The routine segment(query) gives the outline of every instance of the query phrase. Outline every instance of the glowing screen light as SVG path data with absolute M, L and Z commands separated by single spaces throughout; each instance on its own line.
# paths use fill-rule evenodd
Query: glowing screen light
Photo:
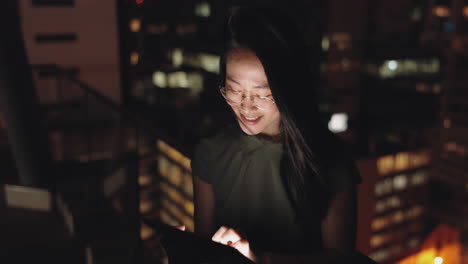
M 334 114 L 333 114 L 328 124 L 328 126 L 329 130 L 335 133 L 343 132 L 347 130 L 348 126 L 348 117 L 346 113 L 336 113 Z

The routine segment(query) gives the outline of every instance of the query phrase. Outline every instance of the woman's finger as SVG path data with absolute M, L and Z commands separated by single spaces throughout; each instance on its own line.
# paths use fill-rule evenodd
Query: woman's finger
M 241 239 L 241 236 L 233 229 L 229 228 L 223 235 L 221 239 L 221 243 L 228 245 L 235 243 Z
M 212 237 L 212 240 L 216 242 L 220 242 L 221 239 L 223 235 L 228 229 L 227 227 L 223 226 L 221 226 Z
M 225 228 L 227 229 L 220 230 L 219 234 L 213 237 L 213 240 L 220 243 L 228 245 L 235 243 L 241 239 L 241 237 L 235 230 L 230 228 Z

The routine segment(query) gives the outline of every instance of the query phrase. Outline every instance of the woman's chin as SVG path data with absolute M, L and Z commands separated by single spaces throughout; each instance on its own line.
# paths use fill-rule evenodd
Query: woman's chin
M 253 135 L 257 135 L 261 133 L 261 131 L 257 131 L 257 129 L 255 129 L 251 128 L 240 122 L 239 121 L 239 125 L 241 129 L 245 134 L 253 136 Z

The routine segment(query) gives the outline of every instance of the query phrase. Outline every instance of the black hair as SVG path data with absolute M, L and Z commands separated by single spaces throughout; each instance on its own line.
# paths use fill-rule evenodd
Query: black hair
M 237 49 L 247 49 L 253 52 L 260 60 L 264 68 L 273 97 L 280 113 L 280 130 L 283 147 L 283 154 L 281 166 L 283 181 L 290 199 L 296 212 L 297 219 L 301 221 L 312 219 L 321 219 L 325 214 L 328 207 L 329 193 L 326 179 L 322 170 L 321 154 L 327 149 L 326 145 L 333 137 L 326 127 L 322 123 L 314 90 L 318 76 L 317 72 L 311 70 L 306 43 L 295 21 L 277 9 L 265 7 L 250 7 L 234 7 L 230 13 L 227 23 L 223 54 L 220 67 L 221 82 L 225 82 L 226 68 L 226 61 L 230 52 Z M 313 213 L 321 217 L 311 217 Z

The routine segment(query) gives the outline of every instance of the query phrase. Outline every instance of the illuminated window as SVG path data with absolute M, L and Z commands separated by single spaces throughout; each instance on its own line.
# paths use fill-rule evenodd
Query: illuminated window
M 465 18 L 468 18 L 468 6 L 467 5 L 463 7 L 462 13 Z
M 335 133 L 343 132 L 347 130 L 348 124 L 347 126 L 348 121 L 348 117 L 346 113 L 336 113 L 334 114 L 333 114 L 328 124 L 328 126 L 329 130 Z
M 183 63 L 183 52 L 182 50 L 177 48 L 172 51 L 172 62 L 174 67 L 178 67 L 182 65 Z
M 400 170 L 399 171 L 408 169 L 409 167 L 409 154 L 405 152 L 401 152 L 401 153 L 396 154 L 395 165 L 396 170 Z
M 201 68 L 209 72 L 210 72 L 218 74 L 219 72 L 219 67 L 220 57 L 216 55 L 204 54 L 199 54 L 200 64 Z
M 434 84 L 433 88 L 433 92 L 438 94 L 441 93 L 442 89 L 442 85 L 439 83 L 435 83 L 437 84 Z
M 451 120 L 449 118 L 445 118 L 443 121 L 443 126 L 446 128 L 450 128 L 451 126 Z
M 180 71 L 178 72 L 173 72 L 168 74 L 168 86 L 172 88 L 186 88 L 188 87 L 188 83 L 187 74 L 188 73 Z
M 395 190 L 402 190 L 406 188 L 407 184 L 407 176 L 403 174 L 402 174 L 395 176 L 393 180 L 393 186 Z
M 393 188 L 393 182 L 391 178 L 387 178 L 382 180 L 375 185 L 375 193 L 378 197 L 379 196 L 392 192 Z
M 439 5 L 440 6 L 435 6 L 433 9 L 433 13 L 435 16 L 443 18 L 451 16 L 450 15 L 450 10 L 447 6 Z
M 381 229 L 387 226 L 388 225 L 388 221 L 387 217 L 381 217 L 374 219 L 372 222 L 372 230 L 376 231 Z
M 324 51 L 328 51 L 329 49 L 330 44 L 328 36 L 323 36 L 321 43 L 322 50 Z
M 390 255 L 390 251 L 387 249 L 382 249 L 380 250 L 379 250 L 370 254 L 370 258 L 371 258 L 377 262 L 382 262 L 387 259 Z
M 342 51 L 350 48 L 351 46 L 351 34 L 346 32 L 339 32 L 335 33 L 332 33 L 330 37 L 332 42 L 338 50 Z
M 392 215 L 392 220 L 394 224 L 397 224 L 401 222 L 405 219 L 404 213 L 400 210 L 396 212 Z
M 197 94 L 202 91 L 204 82 L 204 80 L 203 76 L 199 73 L 193 72 L 194 73 L 189 73 L 187 76 L 188 85 L 191 90 L 192 94 Z
M 161 24 L 151 24 L 146 27 L 146 30 L 148 34 L 163 34 L 167 32 L 168 30 L 168 25 L 165 23 Z
M 139 60 L 139 54 L 136 52 L 131 52 L 130 57 L 130 61 L 131 65 L 135 65 L 138 64 Z
M 453 141 L 449 141 L 444 144 L 444 149 L 449 152 L 454 152 L 460 155 L 464 156 L 466 153 L 466 148 L 460 144 L 457 144 L 459 143 Z
M 384 241 L 383 236 L 379 235 L 376 235 L 371 238 L 371 246 L 375 248 L 380 246 Z
M 153 73 L 153 84 L 156 86 L 163 88 L 167 87 L 167 77 L 165 73 L 160 71 L 157 71 Z
M 411 184 L 416 186 L 425 183 L 427 179 L 427 172 L 425 171 L 419 171 L 415 173 L 414 173 L 411 178 Z
M 396 208 L 400 206 L 401 205 L 401 201 L 399 197 L 395 196 L 390 196 L 392 197 L 387 198 L 387 206 L 391 208 Z
M 411 237 L 409 240 L 408 238 L 407 245 L 412 248 L 418 246 L 420 242 L 420 239 L 417 237 Z
M 200 17 L 209 17 L 211 14 L 211 9 L 209 3 L 205 2 L 200 2 L 202 3 L 198 3 L 195 7 L 195 14 Z
M 407 217 L 411 219 L 411 218 L 415 218 L 419 216 L 423 213 L 424 210 L 423 210 L 422 206 L 418 205 L 416 205 L 407 210 Z
M 394 159 L 393 155 L 387 155 L 389 156 L 384 156 L 379 158 L 377 161 L 377 168 L 380 175 L 384 175 L 389 173 L 393 171 L 394 169 Z
M 197 30 L 197 26 L 193 24 L 189 24 L 185 25 L 177 25 L 176 30 L 177 34 L 180 35 L 186 35 L 195 33 Z
M 422 13 L 422 8 L 420 7 L 415 7 L 412 12 L 411 17 L 411 19 L 415 22 L 420 21 L 422 19 L 423 11 Z
M 379 213 L 385 211 L 387 207 L 386 205 L 386 201 L 378 201 L 375 206 L 376 213 L 377 212 Z
M 430 92 L 430 88 L 429 87 L 426 83 L 419 82 L 417 83 L 416 84 L 416 90 L 421 93 L 426 93 Z
M 130 29 L 132 32 L 136 32 L 140 31 L 141 25 L 141 20 L 136 18 L 135 18 L 131 20 L 130 21 Z

